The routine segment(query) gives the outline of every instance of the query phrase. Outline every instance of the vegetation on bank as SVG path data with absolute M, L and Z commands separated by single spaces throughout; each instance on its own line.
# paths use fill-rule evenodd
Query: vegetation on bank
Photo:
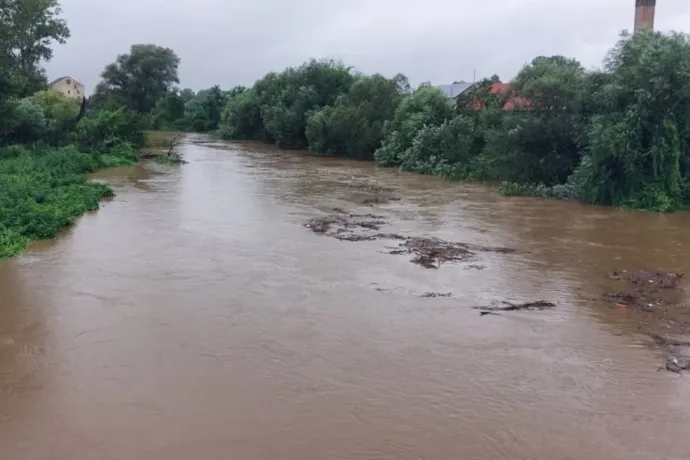
M 413 90 L 405 76 L 363 75 L 337 61 L 313 60 L 279 73 L 269 73 L 251 86 L 222 90 L 217 86 L 197 92 L 177 89 L 179 59 L 171 49 L 149 44 L 136 44 L 105 68 L 93 96 L 87 101 L 74 101 L 48 90 L 46 75 L 40 64 L 52 57 L 51 43 L 63 43 L 70 37 L 67 25 L 60 17 L 59 0 L 12 0 L 2 5 L 0 52 L 0 258 L 15 254 L 33 239 L 51 237 L 112 192 L 104 185 L 87 182 L 84 175 L 103 167 L 131 164 L 138 160 L 138 151 L 147 141 L 144 130 L 215 132 L 227 139 L 260 140 L 286 148 L 308 148 L 316 153 L 374 161 L 379 165 L 450 178 L 500 182 L 499 191 L 504 194 L 576 199 L 584 202 L 669 212 L 690 205 L 690 35 L 641 31 L 633 36 L 623 35 L 598 71 L 587 71 L 578 61 L 561 56 L 537 57 L 510 82 L 511 92 L 495 94 L 491 87 L 497 76 L 479 83 L 474 89 L 452 103 L 427 83 Z M 169 145 L 168 135 L 148 136 L 148 142 Z M 183 160 L 171 154 L 159 161 L 177 163 Z M 525 104 L 510 103 L 517 94 Z
M 76 217 L 98 208 L 100 199 L 113 195 L 106 185 L 87 181 L 86 174 L 105 167 L 132 164 L 138 159 L 137 149 L 142 145 L 145 120 L 141 115 L 121 105 L 112 105 L 95 110 L 88 110 L 84 102 L 69 99 L 58 93 L 47 90 L 47 78 L 39 63 L 52 57 L 52 49 L 45 43 L 63 43 L 69 36 L 67 25 L 59 18 L 60 10 L 57 0 L 34 1 L 28 0 L 14 0 L 2 5 L 3 19 L 0 23 L 0 147 L 0 259 L 17 254 L 32 240 L 54 237 L 60 230 L 73 224 Z
M 624 34 L 607 56 L 601 70 L 587 71 L 578 61 L 561 56 L 538 57 L 524 67 L 510 83 L 510 92 L 495 94 L 489 88 L 498 78 L 487 79 L 452 104 L 439 91 L 425 84 L 412 91 L 404 75 L 389 79 L 379 75 L 358 75 L 339 62 L 312 60 L 296 68 L 266 75 L 249 88 L 238 87 L 224 92 L 215 87 L 198 95 L 188 92 L 168 96 L 157 105 L 153 117 L 165 126 L 202 131 L 217 131 L 223 138 L 261 140 L 286 148 L 310 148 L 313 152 L 375 161 L 379 165 L 455 179 L 497 181 L 502 194 L 576 199 L 590 203 L 670 212 L 690 204 L 690 37 L 684 34 L 641 31 L 633 36 Z M 518 94 L 523 104 L 509 103 Z

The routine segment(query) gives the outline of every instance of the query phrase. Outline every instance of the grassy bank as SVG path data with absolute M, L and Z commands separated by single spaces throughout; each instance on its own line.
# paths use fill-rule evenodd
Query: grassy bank
M 181 132 L 171 131 L 152 131 L 145 131 L 144 134 L 145 138 L 145 142 L 144 147 L 150 149 L 168 149 L 173 139 L 181 135 Z
M 17 255 L 30 241 L 55 237 L 59 231 L 73 225 L 76 218 L 87 212 L 98 209 L 100 200 L 113 195 L 112 190 L 104 184 L 87 181 L 86 174 L 108 166 L 132 163 L 131 152 L 126 155 L 102 155 L 81 153 L 73 147 L 38 149 L 29 150 L 23 147 L 13 146 L 0 149 L 0 259 Z

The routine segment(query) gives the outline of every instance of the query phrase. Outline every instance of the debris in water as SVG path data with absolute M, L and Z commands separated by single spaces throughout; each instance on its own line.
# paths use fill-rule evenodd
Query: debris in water
M 452 293 L 441 293 L 431 292 L 427 292 L 418 296 L 421 298 L 428 298 L 447 297 L 452 297 Z
M 476 251 L 486 252 L 509 253 L 517 252 L 511 248 L 480 246 L 463 243 L 451 242 L 445 241 L 438 238 L 411 237 L 408 238 L 396 248 L 389 251 L 389 254 L 399 255 L 402 254 L 414 254 L 415 257 L 410 261 L 425 268 L 436 269 L 445 262 L 460 261 L 470 261 L 474 259 Z
M 480 311 L 480 315 L 481 317 L 489 315 L 498 316 L 502 316 L 500 315 L 502 314 L 491 311 Z
M 674 273 L 670 272 L 641 270 L 633 271 L 621 270 L 623 271 L 615 271 L 608 276 L 612 279 L 619 280 L 625 280 L 633 284 L 644 286 L 650 286 L 668 289 L 672 289 L 678 287 L 680 281 L 684 274 L 683 272 Z
M 384 194 L 379 194 L 373 197 L 364 198 L 361 202 L 362 205 L 373 206 L 379 204 L 387 204 L 392 201 L 400 201 L 400 198 L 398 197 L 389 196 Z
M 677 354 L 672 352 L 667 356 L 665 366 L 666 370 L 676 373 L 682 373 L 683 371 L 690 370 L 690 355 Z
M 498 306 L 495 304 L 491 306 L 483 307 L 473 307 L 476 309 L 486 313 L 495 312 L 515 311 L 522 310 L 543 310 L 557 307 L 555 303 L 544 301 L 539 301 L 516 304 L 506 301 L 501 301 Z
M 657 344 L 667 346 L 675 346 L 690 347 L 690 337 L 678 336 L 673 336 L 663 335 L 655 333 L 647 333 Z
M 611 303 L 616 309 L 629 309 L 647 311 L 653 311 L 664 306 L 668 303 L 663 298 L 655 296 L 651 293 L 638 289 L 631 292 L 615 292 L 602 294 L 601 298 L 606 301 Z
M 404 239 L 404 237 L 393 234 L 386 234 L 377 232 L 383 225 L 387 225 L 387 222 L 383 220 L 383 216 L 372 214 L 347 214 L 335 207 L 333 211 L 338 211 L 338 215 L 334 215 L 311 219 L 305 225 L 305 227 L 311 229 L 314 233 L 329 236 L 342 241 L 369 241 L 379 239 Z

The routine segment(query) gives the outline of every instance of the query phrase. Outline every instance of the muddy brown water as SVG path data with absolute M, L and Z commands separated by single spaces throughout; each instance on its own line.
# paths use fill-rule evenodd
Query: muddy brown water
M 189 164 L 178 168 L 148 164 L 98 175 L 116 189 L 117 197 L 54 241 L 38 243 L 20 257 L 0 264 L 0 458 L 9 460 L 68 459 L 204 459 L 334 459 L 641 460 L 690 458 L 690 378 L 658 371 L 664 355 L 637 331 L 638 314 L 589 300 L 616 283 L 605 278 L 610 270 L 646 268 L 690 271 L 690 214 L 653 215 L 526 198 L 506 199 L 479 185 L 453 184 L 433 178 L 376 169 L 370 164 L 276 152 L 261 146 L 194 141 L 182 147 Z M 361 183 L 393 188 L 401 200 L 372 208 L 391 224 L 382 231 L 522 249 L 525 254 L 480 254 L 483 270 L 453 263 L 431 271 L 410 263 L 408 256 L 387 254 L 387 241 L 348 242 L 314 234 L 302 224 L 337 207 L 353 212 L 370 212 Z M 473 307 L 497 301 L 556 301 L 558 308 L 481 317 Z M 452 297 L 420 298 L 426 292 L 452 293 Z

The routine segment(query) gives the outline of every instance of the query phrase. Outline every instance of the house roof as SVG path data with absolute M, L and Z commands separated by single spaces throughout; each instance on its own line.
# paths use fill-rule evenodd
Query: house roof
M 462 94 L 473 86 L 473 83 L 463 82 L 456 82 L 456 83 L 441 85 L 435 85 L 434 87 L 442 91 L 447 98 L 455 98 Z
M 64 76 L 59 78 L 58 78 L 49 83 L 50 84 L 47 86 L 51 86 L 60 81 L 66 79 L 70 79 L 74 82 L 82 86 L 84 85 L 77 80 L 72 77 L 68 76 Z
M 493 94 L 508 95 L 504 105 L 504 110 L 525 109 L 531 105 L 531 101 L 523 97 L 519 96 L 517 92 L 511 88 L 510 84 L 506 83 L 496 83 L 491 85 L 489 91 Z

